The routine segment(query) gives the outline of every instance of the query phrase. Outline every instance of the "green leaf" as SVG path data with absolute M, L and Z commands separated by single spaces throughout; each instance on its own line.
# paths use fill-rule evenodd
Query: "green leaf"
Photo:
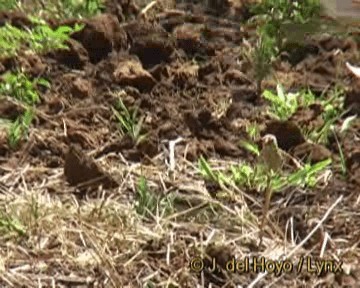
M 241 141 L 240 144 L 242 147 L 254 154 L 258 156 L 260 155 L 260 153 L 259 149 L 256 144 L 245 141 Z
M 199 161 L 200 170 L 205 173 L 205 175 L 211 179 L 213 181 L 217 182 L 218 180 L 215 174 L 212 169 L 208 163 L 203 157 L 204 156 L 200 156 Z

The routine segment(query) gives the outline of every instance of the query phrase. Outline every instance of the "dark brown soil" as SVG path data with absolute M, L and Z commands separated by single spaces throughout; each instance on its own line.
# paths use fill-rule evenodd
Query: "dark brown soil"
M 140 17 L 136 6 L 129 8 L 125 1 L 114 1 L 108 5 L 107 13 L 83 21 L 85 28 L 71 37 L 68 51 L 54 51 L 48 55 L 38 56 L 21 55 L 15 59 L 5 59 L 0 67 L 7 72 L 21 65 L 31 77 L 39 76 L 51 81 L 51 89 L 41 94 L 41 103 L 37 107 L 37 115 L 30 138 L 21 142 L 19 149 L 15 151 L 9 148 L 5 137 L 0 136 L 0 167 L 8 171 L 24 164 L 55 169 L 64 169 L 63 187 L 75 186 L 77 192 L 83 186 L 90 187 L 86 183 L 95 178 L 111 193 L 119 184 L 94 161 L 113 153 L 121 153 L 125 161 L 149 164 L 163 151 L 164 142 L 182 137 L 184 141 L 177 144 L 177 157 L 183 157 L 185 151 L 187 160 L 195 162 L 201 156 L 225 160 L 252 160 L 252 156 L 238 144 L 247 138 L 245 128 L 236 124 L 243 120 L 259 122 L 262 128 L 261 134 L 275 134 L 280 148 L 300 159 L 310 159 L 312 163 L 331 157 L 339 165 L 340 157 L 338 146 L 333 138 L 327 146 L 307 143 L 298 126 L 305 125 L 312 127 L 321 125 L 322 108 L 315 105 L 301 109 L 287 122 L 270 120 L 264 112 L 268 104 L 257 95 L 251 69 L 252 65 L 241 53 L 243 41 L 251 38 L 251 31 L 244 31 L 242 22 L 250 16 L 245 6 L 228 1 L 218 10 L 215 1 L 208 7 L 202 4 L 177 4 L 173 10 L 164 10 L 153 17 Z M 351 275 L 344 274 L 319 278 L 309 273 L 283 275 L 273 287 L 355 287 L 360 279 L 359 261 L 350 250 L 359 252 L 360 226 L 360 155 L 360 122 L 355 122 L 349 133 L 338 137 L 342 146 L 348 173 L 344 177 L 337 168 L 331 182 L 323 191 L 314 191 L 314 195 L 297 195 L 282 212 L 279 206 L 273 216 L 283 219 L 294 216 L 295 228 L 301 232 L 300 238 L 304 238 L 316 224 L 307 222 L 308 215 L 320 219 L 326 210 L 317 207 L 329 207 L 339 195 L 344 195 L 343 203 L 332 214 L 322 229 L 331 234 L 333 247 L 329 248 L 338 258 L 351 267 Z M 348 87 L 344 107 L 349 109 L 348 116 L 360 112 L 360 89 L 344 66 L 339 64 L 334 52 L 338 49 L 346 61 L 355 61 L 358 56 L 358 45 L 351 39 L 309 39 L 300 58 L 295 60 L 290 54 L 274 65 L 274 72 L 287 89 L 308 88 L 320 92 L 339 81 Z M 142 132 L 147 134 L 145 140 L 139 143 L 127 136 L 121 137 L 110 106 L 117 104 L 117 94 L 130 109 L 137 107 L 144 120 Z M 178 277 L 176 270 L 188 265 L 190 255 L 180 253 L 174 256 L 172 266 L 166 267 L 165 256 L 147 252 L 147 262 L 161 270 L 158 282 L 166 281 L 170 277 L 175 277 L 177 282 L 192 283 Z M 14 120 L 24 109 L 6 100 L 0 100 L 0 116 Z M 29 24 L 24 15 L 9 13 L 0 13 L 0 26 L 7 22 L 22 27 Z M 138 271 L 119 271 L 119 275 L 123 274 L 123 284 L 116 287 L 140 287 L 136 279 Z M 251 273 L 238 276 L 234 283 L 246 286 L 257 276 Z M 225 276 L 221 274 L 205 278 L 217 285 L 223 285 Z M 168 243 L 160 243 L 153 249 L 161 254 Z M 276 279 L 268 275 L 258 288 Z M 264 84 L 268 88 L 274 88 L 277 82 L 269 80 Z M 248 243 L 245 250 L 251 253 L 257 250 Z M 310 244 L 319 251 L 320 239 Z M 219 108 L 225 101 L 232 103 L 219 112 Z M 33 175 L 34 181 L 39 181 L 45 175 Z M 285 227 L 285 220 L 279 220 L 278 227 Z M 101 279 L 106 274 L 92 272 Z M 345 211 L 354 216 L 348 220 Z M 196 287 L 184 283 L 182 287 Z M 93 150 L 92 157 L 85 156 Z M 214 248 L 211 253 L 221 253 Z M 307 212 L 300 207 L 308 207 Z M 335 251 L 345 251 L 340 255 Z M 63 23 L 51 23 L 55 26 Z M 273 203 L 282 203 L 280 199 Z M 174 246 L 174 250 L 183 248 Z

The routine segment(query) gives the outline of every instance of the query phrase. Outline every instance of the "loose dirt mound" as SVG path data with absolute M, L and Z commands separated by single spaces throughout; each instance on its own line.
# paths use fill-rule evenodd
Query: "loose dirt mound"
M 5 137 L 0 137 L 0 177 L 24 167 L 34 167 L 12 182 L 15 188 L 22 185 L 22 176 L 28 182 L 39 183 L 65 169 L 64 173 L 54 185 L 46 184 L 52 195 L 65 194 L 92 198 L 100 197 L 88 182 L 96 178 L 110 196 L 121 185 L 124 201 L 131 202 L 135 189 L 132 178 L 121 171 L 118 176 L 108 173 L 117 162 L 153 165 L 167 148 L 167 142 L 181 137 L 182 141 L 176 145 L 175 158 L 195 161 L 201 156 L 229 161 L 252 160 L 252 155 L 238 144 L 248 138 L 243 121 L 255 121 L 261 124 L 263 134 L 275 134 L 280 147 L 295 157 L 303 159 L 308 158 L 314 163 L 329 157 L 340 159 L 336 138 L 327 146 L 307 144 L 298 125 L 319 125 L 321 108 L 315 105 L 299 110 L 288 123 L 270 120 L 263 114 L 266 104 L 256 92 L 251 68 L 252 64 L 242 53 L 242 48 L 254 31 L 243 31 L 241 22 L 250 16 L 246 6 L 230 1 L 219 10 L 215 0 L 208 6 L 201 4 L 179 4 L 158 14 L 152 18 L 139 15 L 140 7 L 108 3 L 107 13 L 85 20 L 69 20 L 65 23 L 83 23 L 85 28 L 73 35 L 69 43 L 70 50 L 54 51 L 44 56 L 21 55 L 15 59 L 4 60 L 0 66 L 1 71 L 12 71 L 18 64 L 33 77 L 40 76 L 51 81 L 51 89 L 41 95 L 41 102 L 36 111 L 37 118 L 28 140 L 21 143 L 18 152 L 9 148 Z M 293 273 L 282 274 L 276 285 L 280 287 L 290 286 L 299 287 L 308 280 L 309 287 L 321 282 L 326 287 L 342 287 L 360 279 L 353 267 L 358 266 L 360 217 L 355 210 L 359 208 L 360 166 L 359 138 L 360 126 L 355 124 L 351 133 L 340 140 L 349 177 L 343 178 L 339 173 L 324 191 L 315 191 L 313 195 L 299 195 L 286 204 L 280 199 L 273 200 L 280 206 L 275 213 L 279 220 L 278 227 L 285 227 L 287 218 L 292 217 L 295 231 L 301 231 L 302 240 L 316 223 L 308 223 L 307 217 L 320 218 L 339 194 L 345 195 L 346 199 L 323 228 L 331 232 L 330 249 L 335 258 L 345 262 L 351 274 L 326 274 L 321 279 L 307 271 L 297 276 Z M 136 239 L 138 247 L 125 248 L 121 245 L 131 245 L 131 241 L 117 235 L 124 228 L 112 228 L 107 237 L 120 237 L 112 241 L 113 253 L 118 255 L 103 267 L 93 264 L 80 268 L 75 279 L 68 276 L 55 280 L 63 283 L 64 287 L 75 287 L 77 281 L 85 287 L 111 287 L 105 279 L 110 278 L 115 287 L 141 287 L 140 280 L 147 276 L 155 283 L 161 283 L 170 279 L 184 287 L 194 287 L 202 281 L 201 276 L 186 270 L 194 253 L 187 255 L 187 245 L 193 240 L 202 241 L 212 233 L 203 225 L 182 232 L 183 227 L 174 225 L 173 232 L 177 239 L 158 234 L 151 236 L 151 229 L 158 229 L 153 225 L 142 231 L 143 240 Z M 344 66 L 339 66 L 334 52 L 339 50 L 345 60 L 352 60 L 357 58 L 357 44 L 350 39 L 343 40 L 329 39 L 309 40 L 301 52 L 293 50 L 275 65 L 275 75 L 290 89 L 308 87 L 315 91 L 321 91 L 341 80 L 352 88 L 347 92 L 345 103 L 351 115 L 360 112 L 359 91 Z M 147 136 L 140 142 L 121 134 L 111 107 L 117 105 L 119 97 L 130 109 L 137 107 L 139 116 L 144 117 L 141 133 Z M 205 283 L 211 282 L 217 285 L 248 285 L 258 274 L 254 273 L 233 275 L 217 273 L 205 276 Z M 69 274 L 75 266 L 65 273 L 55 261 L 57 256 L 40 256 L 52 247 L 48 243 L 35 255 L 23 254 L 25 266 L 29 259 L 46 262 L 46 257 L 52 258 L 46 275 Z M 10 101 L 0 101 L 0 116 L 13 120 L 24 111 Z M 0 26 L 8 22 L 20 27 L 30 25 L 26 17 L 17 13 L 0 13 Z M 238 258 L 242 258 L 258 250 L 253 243 L 244 243 Z M 242 235 L 240 223 L 234 223 L 235 227 L 227 243 L 239 243 L 236 239 Z M 224 250 L 210 249 L 212 258 L 234 256 L 235 250 L 224 256 Z M 323 231 L 308 247 L 319 252 Z M 27 272 L 35 284 L 37 275 L 41 274 L 39 266 Z M 174 185 L 161 181 L 164 190 Z M 266 87 L 274 88 L 276 83 L 269 80 Z M 100 159 L 111 159 L 100 168 Z M 101 249 L 94 244 L 86 243 L 93 250 Z M 269 283 L 274 279 L 271 274 L 263 283 Z M 55 247 L 58 240 L 47 238 Z M 92 280 L 91 285 L 85 283 L 88 275 Z M 139 260 L 134 251 L 139 251 Z M 137 18 L 131 21 L 129 15 Z M 56 26 L 64 23 L 51 23 Z

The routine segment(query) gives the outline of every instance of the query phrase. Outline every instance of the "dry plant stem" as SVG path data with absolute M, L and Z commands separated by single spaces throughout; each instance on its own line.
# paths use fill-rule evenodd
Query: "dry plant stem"
M 284 259 L 289 258 L 295 254 L 297 250 L 299 250 L 315 233 L 318 230 L 328 217 L 334 208 L 342 201 L 343 197 L 343 195 L 341 195 L 331 206 L 324 215 L 318 223 L 311 231 L 298 245 L 294 247 L 295 248 L 288 253 L 290 254 L 285 255 Z M 258 275 L 247 287 L 249 288 L 258 287 L 254 285 L 257 285 L 260 281 L 260 280 L 267 276 L 268 272 L 266 270 L 265 272 Z
M 154 6 L 156 5 L 158 1 L 155 1 L 157 0 L 151 2 L 143 9 L 142 10 L 140 13 L 140 16 L 145 16 L 148 11 Z
M 264 232 L 264 227 L 266 223 L 267 216 L 269 209 L 271 196 L 272 192 L 271 187 L 271 175 L 269 172 L 267 175 L 267 183 L 265 192 L 265 196 L 263 208 L 263 216 L 260 227 L 260 239 L 259 246 L 261 246 Z

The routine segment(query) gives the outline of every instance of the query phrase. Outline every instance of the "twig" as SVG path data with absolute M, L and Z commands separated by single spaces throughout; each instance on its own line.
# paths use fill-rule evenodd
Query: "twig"
M 327 211 L 319 222 L 305 238 L 286 256 L 283 258 L 288 258 L 290 257 L 308 241 L 312 236 L 318 230 L 328 217 L 334 208 L 342 201 L 343 197 L 343 195 L 341 195 L 332 205 Z M 249 284 L 248 288 L 253 288 L 262 279 L 268 274 L 267 271 L 266 272 L 259 274 L 257 278 L 256 278 Z
M 151 2 L 147 5 L 147 6 L 143 8 L 141 12 L 140 11 L 139 16 L 145 16 L 145 15 L 151 8 L 157 4 L 157 1 L 155 0 Z
M 180 137 L 175 140 L 169 141 L 169 169 L 171 174 L 173 174 L 175 170 L 176 166 L 175 155 L 175 145 L 183 140 L 183 139 L 184 138 Z

